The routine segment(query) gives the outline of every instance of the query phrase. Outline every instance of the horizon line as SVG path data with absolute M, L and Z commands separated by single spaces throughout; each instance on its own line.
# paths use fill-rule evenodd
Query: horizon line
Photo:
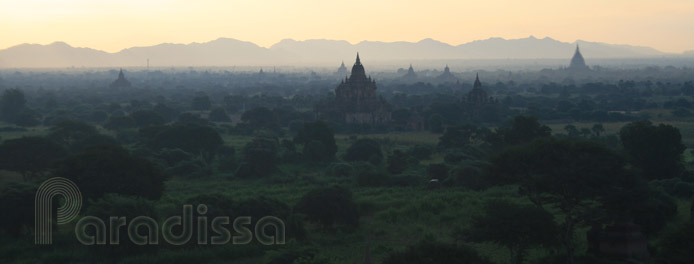
M 363 40 L 356 42 L 352 42 L 342 39 L 312 38 L 300 40 L 289 38 L 283 38 L 269 46 L 262 46 L 252 41 L 243 40 L 231 37 L 219 37 L 211 40 L 203 41 L 194 41 L 185 43 L 167 42 L 161 42 L 156 44 L 146 45 L 135 45 L 120 49 L 116 51 L 111 51 L 90 47 L 73 45 L 66 41 L 60 40 L 53 41 L 46 44 L 25 42 L 17 44 L 0 49 L 0 51 L 4 51 L 13 48 L 25 45 L 31 45 L 48 46 L 61 43 L 73 48 L 82 48 L 94 50 L 112 54 L 118 53 L 129 49 L 151 47 L 162 45 L 181 45 L 204 44 L 220 40 L 227 39 L 250 43 L 261 48 L 270 49 L 274 46 L 284 41 L 289 40 L 298 42 L 302 42 L 318 40 L 333 41 L 343 41 L 348 43 L 353 46 L 366 42 L 385 43 L 419 43 L 423 41 L 430 40 L 445 44 L 450 46 L 455 47 L 480 41 L 484 41 L 497 39 L 510 41 L 514 40 L 535 39 L 541 40 L 548 39 L 563 43 L 576 44 L 579 42 L 596 43 L 611 45 L 622 45 L 641 48 L 649 48 L 664 54 L 675 55 L 694 51 L 694 48 L 681 51 L 682 52 L 668 52 L 662 51 L 653 47 L 618 43 L 609 43 L 597 41 L 592 41 L 577 39 L 571 42 L 559 40 L 548 36 L 541 38 L 531 35 L 524 38 L 489 37 L 487 38 L 474 40 L 457 44 L 453 44 L 438 40 L 430 37 L 421 39 L 417 41 L 407 41 L 403 40 L 393 41 Z

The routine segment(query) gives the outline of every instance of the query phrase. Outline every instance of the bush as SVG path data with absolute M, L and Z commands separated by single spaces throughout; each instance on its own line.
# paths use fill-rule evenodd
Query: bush
M 674 178 L 670 179 L 651 181 L 650 184 L 655 187 L 661 189 L 670 195 L 679 198 L 691 198 L 694 194 L 694 183 L 687 182 L 683 181 L 679 178 Z
M 342 187 L 336 186 L 331 187 L 312 190 L 302 197 L 295 207 L 295 211 L 306 215 L 309 220 L 320 224 L 325 228 L 331 228 L 335 224 L 343 224 L 349 227 L 354 227 L 358 226 L 359 214 L 358 216 L 357 207 L 352 198 L 352 193 L 348 190 Z
M 384 171 L 377 167 L 376 167 L 369 163 L 362 163 L 357 166 L 355 174 L 356 178 L 356 182 L 358 186 L 384 186 L 389 180 L 389 175 Z
M 132 221 L 133 218 L 140 216 L 146 216 L 155 219 L 159 219 L 155 212 L 153 202 L 136 196 L 127 196 L 115 194 L 107 194 L 97 200 L 92 200 L 88 205 L 86 209 L 85 215 L 97 217 L 108 223 L 110 217 L 126 217 L 126 221 Z M 127 228 L 123 227 L 118 230 L 119 243 L 117 245 L 99 246 L 93 246 L 88 248 L 94 253 L 100 255 L 107 255 L 112 258 L 119 258 L 125 255 L 131 255 L 156 250 L 157 245 L 147 246 L 134 245 L 129 238 Z M 110 232 L 106 232 L 106 239 L 109 241 Z
M 380 145 L 376 140 L 363 138 L 358 140 L 354 143 L 347 149 L 346 154 L 343 156 L 343 160 L 348 161 L 369 161 L 384 158 L 381 150 Z
M 347 177 L 351 176 L 354 172 L 354 167 L 348 163 L 336 162 L 332 162 L 328 167 L 326 172 L 327 174 L 336 176 L 341 177 Z
M 34 220 L 34 201 L 38 187 L 32 184 L 24 183 L 9 183 L 0 190 L 0 211 L 6 213 L 6 215 L 0 218 L 0 230 L 12 237 L 19 237 L 25 230 L 27 232 L 33 228 Z
M 428 264 L 451 263 L 480 264 L 490 264 L 493 263 L 480 256 L 477 252 L 470 248 L 466 247 L 461 247 L 451 244 L 447 244 L 439 242 L 423 241 L 411 246 L 404 251 L 391 253 L 383 262 L 383 264 Z
M 126 150 L 117 146 L 101 146 L 88 149 L 78 154 L 69 157 L 59 162 L 53 175 L 70 179 L 79 187 L 85 198 L 98 198 L 107 193 L 115 193 L 127 195 L 135 195 L 151 199 L 157 199 L 161 196 L 164 186 L 165 175 L 160 168 L 150 161 L 143 158 L 133 156 Z
M 459 186 L 468 188 L 472 190 L 481 190 L 486 188 L 490 186 L 490 184 L 487 177 L 479 167 L 473 166 L 469 164 L 463 164 L 451 170 L 449 177 L 444 180 L 443 183 L 448 186 Z
M 208 157 L 214 156 L 218 147 L 223 145 L 223 140 L 217 131 L 210 127 L 193 124 L 185 124 L 181 125 L 176 125 L 168 127 L 161 127 L 157 129 L 141 130 L 141 134 L 145 137 L 152 137 L 148 144 L 154 149 L 170 148 L 171 149 L 177 148 L 193 154 L 202 154 Z M 149 133 L 154 134 L 149 136 Z
M 661 252 L 657 258 L 659 263 L 676 264 L 694 263 L 694 244 L 694 221 L 686 223 L 676 231 L 666 234 L 663 238 L 660 244 L 661 248 Z
M 413 157 L 418 160 L 427 160 L 431 158 L 432 152 L 433 152 L 431 147 L 419 145 L 416 145 L 409 149 L 409 155 Z
M 434 164 L 431 164 L 427 166 L 427 173 L 431 180 L 432 179 L 437 179 L 441 181 L 443 181 L 447 179 L 449 174 L 449 170 L 448 166 L 444 163 L 438 163 Z

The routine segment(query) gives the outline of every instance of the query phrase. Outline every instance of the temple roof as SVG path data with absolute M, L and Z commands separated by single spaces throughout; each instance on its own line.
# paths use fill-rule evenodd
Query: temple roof
M 356 79 L 354 80 L 361 79 L 366 79 L 365 69 L 364 68 L 360 61 L 359 53 L 357 53 L 356 61 L 353 67 L 352 68 L 350 79 Z
M 479 74 L 477 74 L 476 77 L 473 87 L 473 89 L 480 88 L 481 88 L 481 83 L 479 79 Z
M 582 55 L 579 48 L 578 43 L 573 57 L 571 60 L 569 68 L 572 69 L 586 69 L 588 68 Z

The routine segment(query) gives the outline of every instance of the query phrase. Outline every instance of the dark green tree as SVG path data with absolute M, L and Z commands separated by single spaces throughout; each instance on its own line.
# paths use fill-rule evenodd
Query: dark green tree
M 676 230 L 667 234 L 662 238 L 660 243 L 661 251 L 658 257 L 658 263 L 677 264 L 686 264 L 694 262 L 694 243 L 694 222 L 687 222 Z
M 158 103 L 158 104 L 154 106 L 152 110 L 165 119 L 166 122 L 170 122 L 176 119 L 177 113 L 175 110 L 162 103 Z
M 682 137 L 678 129 L 670 125 L 661 124 L 655 127 L 650 121 L 644 120 L 630 123 L 624 126 L 620 132 L 620 136 L 624 149 L 627 154 L 632 165 L 642 170 L 647 179 L 666 179 L 680 176 L 684 168 L 682 162 L 682 154 L 686 148 L 682 142 Z
M 0 231 L 1 231 L 13 238 L 17 238 L 24 233 L 28 233 L 34 226 L 34 203 L 38 186 L 28 183 L 9 182 L 0 188 L 0 210 L 6 214 L 0 218 Z
M 249 110 L 243 113 L 241 117 L 241 120 L 249 125 L 253 129 L 268 129 L 274 131 L 279 131 L 279 122 L 275 113 L 271 110 L 267 108 L 263 107 L 258 107 Z
M 496 143 L 497 147 L 510 146 L 530 142 L 537 138 L 549 137 L 551 134 L 551 129 L 544 125 L 540 124 L 536 117 L 519 115 L 513 119 L 510 126 L 497 129 L 496 133 L 498 138 Z
M 310 161 L 329 161 L 334 159 L 338 148 L 335 142 L 334 133 L 332 129 L 327 126 L 324 122 L 320 121 L 310 122 L 304 123 L 302 127 L 294 138 L 295 143 L 304 145 L 303 153 L 306 159 Z
M 68 149 L 70 149 L 73 144 L 79 141 L 83 140 L 89 136 L 98 135 L 99 133 L 95 127 L 89 124 L 83 122 L 77 121 L 68 120 L 64 121 L 60 121 L 50 128 L 48 133 L 47 138 L 52 140 Z
M 484 205 L 484 215 L 474 217 L 470 229 L 464 232 L 461 238 L 472 242 L 484 242 L 489 241 L 507 248 L 510 252 L 510 262 L 516 264 L 522 263 L 526 255 L 526 250 L 536 245 L 550 246 L 555 245 L 557 241 L 557 226 L 553 219 L 553 215 L 541 208 L 533 205 L 522 205 L 503 200 L 493 200 Z
M 395 174 L 399 174 L 406 170 L 408 166 L 419 163 L 418 161 L 403 151 L 399 150 L 394 150 L 392 154 L 388 156 L 387 163 L 387 168 L 390 173 Z
M 26 105 L 26 99 L 23 92 L 18 89 L 6 89 L 0 98 L 0 117 L 3 121 L 10 122 L 14 122 L 16 117 L 21 111 L 25 109 Z
M 211 102 L 208 96 L 206 95 L 201 95 L 193 98 L 191 105 L 191 109 L 201 111 L 205 110 L 209 110 L 211 107 Z
M 578 137 L 580 133 L 576 126 L 569 124 L 564 127 L 564 129 L 567 133 L 569 137 Z
M 211 110 L 211 111 L 208 117 L 209 120 L 215 122 L 230 122 L 231 120 L 223 107 L 216 107 Z
M 114 131 L 118 131 L 127 129 L 134 128 L 136 127 L 136 123 L 134 119 L 130 116 L 111 116 L 103 126 L 106 129 Z
M 40 175 L 51 167 L 55 161 L 67 155 L 66 151 L 59 145 L 50 140 L 40 137 L 25 137 L 17 139 L 7 140 L 0 145 L 0 168 L 6 170 L 19 172 L 22 176 L 24 180 L 33 179 L 35 175 Z
M 349 227 L 354 227 L 358 226 L 359 216 L 357 211 L 357 207 L 352 198 L 352 193 L 348 190 L 342 187 L 336 186 L 312 190 L 302 197 L 295 207 L 295 211 L 306 215 L 310 221 L 319 223 L 325 228 L 331 228 L 335 224 L 343 224 Z
M 367 138 L 359 139 L 348 148 L 344 156 L 343 155 L 343 160 L 348 161 L 369 161 L 377 159 L 382 160 L 383 156 L 380 145 L 377 141 Z
M 613 191 L 614 184 L 628 176 L 624 168 L 625 163 L 620 156 L 604 146 L 597 143 L 566 139 L 542 138 L 531 143 L 509 148 L 494 159 L 490 177 L 498 183 L 515 184 L 520 186 L 520 191 L 539 207 L 550 206 L 557 208 L 562 214 L 564 219 L 562 226 L 561 236 L 567 256 L 568 263 L 574 263 L 574 251 L 573 236 L 576 226 L 586 221 L 587 216 L 583 213 L 596 206 L 596 202 L 604 195 Z
M 439 138 L 438 146 L 445 148 L 462 148 L 466 146 L 483 142 L 488 138 L 489 132 L 486 128 L 481 128 L 471 125 L 464 125 L 462 126 L 455 126 L 447 127 L 444 134 Z
M 492 262 L 482 257 L 474 250 L 465 246 L 459 246 L 452 244 L 448 244 L 432 241 L 423 241 L 409 247 L 404 251 L 390 253 L 383 262 L 383 264 L 429 264 L 452 263 L 479 264 L 491 264 Z
M 101 146 L 91 148 L 62 160 L 58 163 L 53 175 L 70 179 L 79 187 L 82 194 L 85 198 L 98 198 L 107 193 L 114 193 L 126 195 L 134 195 L 150 199 L 159 199 L 163 191 L 165 176 L 162 170 L 149 160 L 133 156 L 126 150 L 118 146 Z
M 442 115 L 437 114 L 433 114 L 429 119 L 428 121 L 429 129 L 432 133 L 440 133 L 444 132 L 443 119 Z
M 263 177 L 268 176 L 276 171 L 279 160 L 279 142 L 276 136 L 269 132 L 261 132 L 256 134 L 252 141 L 246 144 L 243 149 L 243 158 L 241 163 L 236 172 L 236 177 L 247 178 Z
M 137 127 L 143 127 L 157 125 L 162 125 L 166 123 L 165 119 L 155 112 L 151 110 L 140 110 L 132 113 L 130 115 L 134 121 Z
M 599 124 L 594 124 L 591 130 L 595 135 L 596 137 L 600 137 L 601 134 L 605 132 L 605 130 L 602 124 L 598 123 Z
M 145 136 L 151 138 L 148 145 L 157 150 L 164 148 L 175 149 L 177 148 L 195 155 L 203 155 L 206 157 L 213 157 L 217 149 L 224 144 L 220 134 L 212 127 L 190 124 L 180 124 L 164 127 L 158 130 L 151 130 L 153 135 Z M 147 134 L 145 130 L 141 130 L 141 134 L 143 133 Z

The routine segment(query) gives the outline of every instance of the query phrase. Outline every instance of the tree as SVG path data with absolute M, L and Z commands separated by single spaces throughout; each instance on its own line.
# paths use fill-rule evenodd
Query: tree
M 236 172 L 236 176 L 241 178 L 262 177 L 268 176 L 276 171 L 279 160 L 278 151 L 279 153 L 279 141 L 275 136 L 267 132 L 260 132 L 254 137 L 252 141 L 246 144 L 243 149 L 243 160 Z
M 207 157 L 212 157 L 218 148 L 224 144 L 223 140 L 217 131 L 210 127 L 189 123 L 187 124 L 178 124 L 170 126 L 162 127 L 153 130 L 149 144 L 152 148 L 158 150 L 164 148 L 174 149 L 177 148 L 190 153 L 197 155 L 203 154 Z M 145 130 L 141 130 L 141 134 L 145 132 Z
M 216 107 L 211 110 L 211 111 L 208 117 L 209 120 L 215 122 L 230 122 L 231 120 L 223 107 Z
M 206 126 L 210 124 L 208 120 L 202 118 L 197 114 L 190 113 L 186 112 L 187 113 L 183 113 L 178 116 L 178 122 L 176 123 L 183 124 L 195 124 L 203 126 Z
M 605 130 L 602 124 L 600 123 L 596 124 L 594 124 L 591 130 L 595 135 L 596 137 L 600 137 L 601 133 L 604 133 L 605 131 Z
M 111 217 L 125 217 L 127 221 L 132 221 L 135 217 L 142 216 L 152 217 L 154 219 L 158 219 L 157 212 L 154 208 L 154 202 L 141 197 L 108 193 L 97 199 L 90 200 L 86 209 L 85 215 L 94 216 L 105 221 Z M 111 239 L 111 235 L 117 236 L 119 241 L 117 245 L 112 245 L 105 247 L 87 247 L 96 254 L 114 259 L 118 259 L 130 255 L 134 255 L 154 251 L 158 247 L 149 247 L 134 244 L 132 240 L 128 238 L 128 229 L 124 227 L 117 229 L 117 233 L 105 232 L 107 239 Z
M 535 245 L 543 245 L 550 246 L 556 243 L 557 226 L 553 219 L 553 215 L 541 208 L 536 206 L 515 204 L 504 200 L 493 200 L 484 205 L 484 215 L 473 217 L 470 229 L 462 235 L 463 239 L 475 242 L 481 242 L 490 241 L 496 244 L 506 247 L 510 252 L 511 263 L 517 264 L 522 263 L 527 249 Z
M 661 241 L 661 253 L 658 258 L 658 263 L 679 264 L 694 263 L 694 255 L 691 253 L 694 252 L 694 222 L 687 222 L 676 230 L 665 235 L 664 236 Z
M 587 137 L 592 133 L 590 129 L 583 127 L 585 128 L 581 128 L 580 132 L 583 137 Z
M 248 123 L 251 128 L 256 129 L 261 128 L 265 128 L 275 130 L 278 126 L 278 122 L 276 117 L 274 113 L 270 109 L 263 107 L 258 107 L 247 111 L 242 114 L 241 119 L 244 122 Z
M 198 110 L 200 111 L 205 110 L 209 110 L 211 106 L 210 98 L 206 95 L 201 95 L 193 98 L 191 105 L 192 110 Z
M 569 137 L 578 137 L 580 133 L 580 131 L 575 127 L 577 126 L 571 125 L 569 124 L 564 127 L 564 129 L 567 133 Z
M 433 241 L 422 241 L 414 245 L 410 246 L 404 251 L 391 253 L 383 262 L 383 264 L 429 264 L 452 263 L 479 264 L 491 264 L 492 262 L 482 257 L 474 250 L 468 247 L 462 247 L 451 244 L 447 244 Z
M 128 129 L 136 127 L 136 123 L 134 119 L 130 116 L 111 116 L 103 126 L 104 128 L 109 130 L 116 131 Z
M 17 139 L 7 140 L 0 145 L 0 168 L 2 169 L 19 172 L 22 176 L 24 180 L 31 179 L 34 175 L 39 174 L 49 169 L 54 162 L 66 155 L 65 150 L 59 145 L 47 139 L 40 137 L 25 137 Z
M 2 230 L 11 237 L 16 238 L 20 236 L 24 230 L 32 229 L 34 224 L 34 202 L 38 186 L 27 183 L 22 183 L 10 182 L 0 188 L 0 211 L 5 212 L 5 216 L 0 217 L 0 230 Z
M 379 143 L 375 140 L 366 138 L 363 138 L 358 140 L 354 143 L 347 149 L 346 154 L 342 157 L 346 161 L 363 161 L 382 160 L 383 156 Z
M 392 154 L 388 156 L 387 162 L 388 166 L 387 168 L 390 173 L 395 174 L 399 174 L 406 170 L 409 165 L 418 163 L 418 161 L 400 150 L 394 150 Z
M 177 113 L 175 110 L 162 103 L 159 103 L 154 106 L 152 110 L 158 114 L 159 116 L 163 117 L 166 122 L 168 122 L 172 121 L 176 119 Z
M 310 122 L 304 123 L 302 127 L 294 138 L 294 143 L 300 144 L 304 145 L 303 153 L 306 159 L 310 161 L 329 161 L 334 159 L 338 148 L 335 142 L 334 133 L 332 129 L 327 126 L 324 122 L 320 121 Z
M 358 226 L 359 214 L 358 216 L 357 207 L 352 198 L 352 193 L 348 190 L 342 187 L 337 186 L 327 187 L 328 188 L 315 189 L 309 192 L 302 197 L 295 207 L 295 211 L 306 215 L 310 221 L 319 223 L 325 228 L 331 228 L 335 223 L 343 224 L 349 227 L 354 227 Z
M 58 163 L 53 175 L 70 179 L 79 187 L 82 194 L 85 198 L 98 198 L 107 193 L 114 193 L 126 195 L 134 195 L 150 199 L 159 199 L 163 191 L 165 176 L 162 170 L 149 160 L 133 156 L 126 150 L 118 146 L 101 146 L 91 148 L 67 158 Z
M 447 127 L 444 134 L 440 137 L 438 145 L 445 148 L 462 148 L 472 144 L 478 143 L 484 141 L 488 137 L 489 131 L 483 128 L 481 128 L 471 125 L 465 125 L 461 126 L 457 126 Z
M 13 123 L 19 126 L 25 127 L 29 127 L 38 125 L 40 123 L 41 117 L 37 112 L 33 110 L 28 108 L 25 108 L 19 112 L 14 118 Z
M 551 136 L 551 129 L 544 125 L 540 124 L 536 117 L 519 115 L 514 118 L 511 123 L 511 126 L 497 129 L 496 133 L 498 135 L 501 142 L 496 142 L 498 146 L 510 146 L 530 142 L 535 139 Z
M 48 132 L 47 138 L 52 140 L 57 143 L 69 149 L 74 143 L 90 136 L 99 134 L 95 127 L 86 123 L 78 121 L 66 120 L 57 123 L 49 129 L 49 134 Z
M 437 114 L 433 114 L 429 119 L 428 121 L 429 125 L 429 130 L 433 133 L 440 133 L 444 132 L 443 119 L 442 115 Z
M 93 146 L 104 145 L 119 145 L 118 141 L 109 136 L 99 134 L 95 127 L 86 123 L 77 121 L 71 121 L 62 121 L 50 128 L 47 138 L 59 144 L 72 153 L 80 152 L 82 150 Z
M 21 90 L 17 89 L 6 89 L 0 98 L 0 117 L 3 121 L 10 122 L 14 122 L 16 117 L 26 106 L 26 100 L 24 94 Z
M 137 127 L 143 127 L 157 125 L 162 125 L 166 123 L 165 119 L 155 112 L 151 110 L 140 110 L 132 113 L 130 115 L 134 121 Z
M 620 136 L 624 149 L 627 154 L 632 165 L 641 169 L 647 179 L 666 179 L 676 177 L 680 175 L 684 168 L 682 162 L 682 154 L 686 148 L 682 142 L 682 138 L 679 130 L 671 125 L 667 125 L 661 124 L 655 127 L 650 121 L 644 120 L 630 123 L 624 126 L 620 131 Z
M 522 194 L 526 195 L 533 203 L 540 207 L 548 205 L 555 207 L 563 214 L 564 220 L 562 226 L 561 237 L 566 251 L 568 263 L 573 263 L 574 251 L 573 236 L 576 225 L 586 220 L 586 216 L 580 213 L 596 206 L 595 201 L 599 201 L 602 195 L 611 192 L 615 182 L 628 177 L 624 168 L 625 162 L 618 154 L 598 143 L 564 139 L 546 138 L 536 140 L 531 143 L 509 148 L 494 159 L 490 172 L 490 177 L 498 183 L 507 184 L 518 184 Z
M 399 108 L 401 109 L 394 110 L 392 113 L 392 120 L 397 124 L 403 126 L 401 125 L 406 125 L 409 120 L 410 120 L 412 113 L 409 109 L 405 108 Z

